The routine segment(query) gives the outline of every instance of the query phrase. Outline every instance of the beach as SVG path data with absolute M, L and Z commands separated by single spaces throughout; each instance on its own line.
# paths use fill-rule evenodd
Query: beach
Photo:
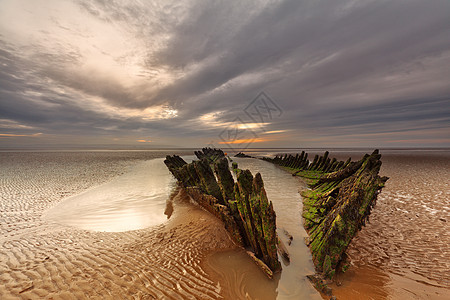
M 221 297 L 214 283 L 203 270 L 200 263 L 207 253 L 234 247 L 219 221 L 207 213 L 190 204 L 186 197 L 176 191 L 169 201 L 176 208 L 169 222 L 139 230 L 118 232 L 104 232 L 82 229 L 53 222 L 43 218 L 43 214 L 66 198 L 103 184 L 131 170 L 142 161 L 162 156 L 163 152 L 107 152 L 65 152 L 59 153 L 42 152 L 38 153 L 1 153 L 2 179 L 0 266 L 0 294 L 2 299 L 38 299 L 43 298 L 66 299 L 128 299 L 133 298 L 148 299 L 161 298 L 186 299 L 191 298 L 216 299 Z
M 353 269 L 343 278 L 344 284 L 335 291 L 338 296 L 342 289 L 343 295 L 357 296 L 368 290 L 372 291 L 374 300 L 385 294 L 387 298 L 398 299 L 448 299 L 450 295 L 450 219 L 450 151 L 404 151 L 386 151 L 382 158 L 383 164 L 380 174 L 390 178 L 382 192 L 378 197 L 377 204 L 370 217 L 370 221 L 350 245 L 348 253 L 352 261 Z M 374 283 L 367 282 L 365 278 L 373 277 Z M 345 284 L 346 276 L 354 283 Z
M 130 179 L 129 188 L 119 189 L 132 191 L 133 179 L 126 176 L 157 172 L 152 163 L 170 153 L 190 157 L 193 151 L 118 151 L 0 152 L 1 207 L 0 212 L 0 294 L 2 299 L 35 299 L 44 298 L 67 299 L 94 298 L 183 299 L 231 299 L 247 296 L 251 299 L 309 299 L 319 296 L 303 275 L 314 271 L 302 239 L 305 234 L 301 225 L 301 198 L 296 192 L 305 184 L 286 173 L 291 181 L 287 187 L 279 187 L 284 171 L 266 162 L 249 159 L 236 160 L 243 167 L 248 167 L 252 172 L 261 171 L 269 196 L 274 202 L 279 228 L 292 226 L 295 237 L 292 250 L 303 255 L 290 266 L 285 266 L 280 278 L 269 281 L 243 251 L 234 245 L 220 221 L 191 203 L 185 193 L 176 186 L 175 180 L 164 173 L 157 173 L 158 184 L 165 187 L 156 195 L 143 190 L 140 194 L 157 202 L 158 206 L 148 206 L 143 199 L 136 200 L 128 205 L 141 208 L 136 212 L 126 211 L 123 203 L 113 203 L 114 209 L 97 204 L 98 212 L 92 199 L 104 195 L 120 182 Z M 347 252 L 353 264 L 332 289 L 339 299 L 447 299 L 450 295 L 449 271 L 450 267 L 450 223 L 449 151 L 417 151 L 383 150 L 381 175 L 390 177 L 381 194 L 367 224 L 352 242 Z M 362 151 L 331 151 L 336 157 L 359 159 Z M 269 155 L 276 151 L 254 150 L 255 155 Z M 295 210 L 292 221 L 286 218 L 288 210 Z M 132 217 L 126 219 L 117 218 L 121 211 Z M 128 195 L 119 195 L 115 192 L 116 197 L 130 200 Z M 130 223 L 137 215 L 144 221 Z M 142 216 L 147 208 L 150 221 Z M 70 209 L 79 213 L 70 217 Z M 110 220 L 118 220 L 118 227 Z M 158 214 L 152 215 L 154 209 Z

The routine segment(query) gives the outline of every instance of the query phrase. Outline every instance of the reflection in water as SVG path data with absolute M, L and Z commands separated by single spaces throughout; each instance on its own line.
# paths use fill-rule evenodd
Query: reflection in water
M 169 198 L 166 202 L 166 207 L 164 213 L 167 217 L 168 220 L 172 215 L 173 211 L 174 211 L 172 199 L 173 197 L 171 194 L 170 200 Z
M 90 230 L 116 232 L 140 229 L 163 223 L 171 214 L 173 210 L 170 203 L 166 203 L 175 184 L 175 181 L 164 164 L 162 159 L 154 159 L 142 163 L 136 166 L 132 171 L 118 177 L 107 183 L 66 199 L 46 213 L 45 218 L 55 222 Z
M 291 263 L 288 265 L 283 262 L 283 269 L 280 276 L 273 281 L 269 281 L 264 275 L 243 252 L 228 252 L 215 254 L 209 261 L 211 268 L 217 272 L 221 278 L 226 278 L 229 289 L 238 294 L 229 295 L 231 299 L 244 297 L 248 296 L 252 299 L 321 299 L 321 297 L 308 281 L 306 275 L 315 273 L 309 250 L 303 240 L 307 235 L 303 228 L 301 216 L 302 207 L 301 198 L 298 192 L 303 186 L 301 181 L 270 163 L 260 160 L 245 158 L 233 158 L 238 164 L 241 169 L 248 169 L 254 174 L 260 172 L 264 181 L 264 185 L 269 199 L 273 203 L 277 218 L 278 235 L 284 242 L 291 256 Z M 288 245 L 284 229 L 293 236 L 292 244 Z

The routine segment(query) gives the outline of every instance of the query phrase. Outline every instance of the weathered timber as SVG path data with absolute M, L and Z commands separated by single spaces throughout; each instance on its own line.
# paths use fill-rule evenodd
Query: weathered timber
M 206 158 L 193 162 L 194 167 L 197 174 L 200 179 L 200 183 L 199 185 L 205 193 L 210 195 L 214 197 L 218 200 L 220 204 L 225 205 L 225 201 L 221 192 L 221 190 L 216 180 L 212 169 Z
M 194 153 L 200 161 L 202 159 L 206 159 L 210 162 L 214 162 L 218 159 L 225 157 L 225 156 L 224 152 L 220 149 L 212 148 L 202 148 L 202 150 L 200 151 L 194 151 Z
M 388 178 L 378 176 L 381 165 L 381 156 L 376 149 L 371 155 L 366 154 L 360 161 L 353 162 L 349 159 L 345 162 L 329 158 L 329 153 L 325 152 L 323 156 L 316 155 L 311 164 L 307 159 L 307 155 L 303 152 L 299 155 L 278 155 L 273 158 L 262 158 L 278 165 L 289 171 L 295 176 L 301 176 L 310 188 L 301 192 L 303 199 L 303 211 L 304 225 L 309 234 L 308 245 L 310 249 L 317 272 L 325 278 L 333 278 L 339 266 L 352 239 L 365 224 L 369 217 L 371 210 L 376 204 L 377 195 L 383 187 Z
M 246 248 L 254 260 L 268 276 L 272 277 L 273 273 L 281 270 L 281 265 L 278 259 L 277 253 L 279 246 L 284 258 L 289 260 L 289 254 L 276 233 L 276 217 L 272 204 L 267 197 L 261 176 L 258 172 L 254 177 L 249 170 L 240 170 L 234 161 L 232 167 L 237 179 L 235 183 L 229 167 L 229 163 L 222 150 L 218 149 L 204 148 L 200 151 L 194 151 L 199 160 L 188 164 L 179 156 L 167 156 L 164 162 L 170 171 L 195 202 L 221 220 L 235 242 L 239 245 Z
M 218 183 L 222 192 L 223 198 L 223 199 L 234 200 L 235 200 L 234 193 L 234 181 L 231 173 L 229 167 L 228 160 L 224 157 L 220 159 L 214 164 L 215 174 L 217 175 Z

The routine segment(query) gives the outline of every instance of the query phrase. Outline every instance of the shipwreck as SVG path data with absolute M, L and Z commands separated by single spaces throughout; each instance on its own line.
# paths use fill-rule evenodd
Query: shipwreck
M 202 148 L 202 151 L 194 151 L 199 160 L 187 163 L 178 155 L 168 156 L 164 162 L 170 171 L 190 196 L 193 201 L 220 219 L 236 244 L 242 246 L 263 271 L 271 278 L 275 272 L 281 271 L 281 265 L 278 259 L 277 251 L 285 258 L 289 260 L 289 256 L 277 235 L 276 228 L 276 215 L 272 204 L 268 199 L 264 187 L 263 180 L 258 172 L 254 177 L 249 170 L 240 170 L 234 161 L 232 165 L 232 170 L 235 175 L 236 182 L 229 166 L 229 161 L 221 149 Z
M 310 236 L 306 242 L 309 247 L 318 276 L 309 277 L 316 285 L 323 286 L 320 278 L 327 279 L 332 279 L 337 272 L 342 269 L 345 256 L 345 252 L 353 238 L 369 218 L 371 210 L 376 204 L 377 195 L 383 187 L 388 178 L 378 176 L 381 164 L 379 151 L 375 150 L 371 155 L 367 154 L 359 161 L 353 162 L 349 159 L 345 162 L 329 158 L 329 152 L 325 152 L 322 156 L 316 155 L 311 163 L 308 159 L 308 154 L 304 152 L 294 155 L 290 154 L 278 155 L 273 158 L 262 158 L 265 160 L 278 165 L 290 172 L 295 176 L 300 176 L 306 183 L 309 188 L 300 192 L 303 198 L 303 212 L 304 226 Z
M 366 154 L 360 161 L 339 161 L 335 158 L 331 159 L 328 151 L 321 156 L 317 155 L 310 161 L 307 153 L 278 155 L 273 158 L 264 157 L 263 160 L 273 163 L 301 178 L 306 182 L 308 188 L 302 191 L 304 226 L 310 237 L 305 241 L 309 247 L 317 273 L 308 277 L 319 290 L 328 294 L 332 292 L 326 285 L 327 280 L 333 279 L 337 272 L 345 270 L 344 262 L 346 257 L 345 252 L 353 238 L 369 218 L 371 210 L 376 204 L 377 195 L 383 187 L 388 178 L 379 176 L 381 164 L 381 156 L 376 149 L 372 154 Z M 188 163 L 176 155 L 166 157 L 165 163 L 170 171 L 190 196 L 193 201 L 220 219 L 236 244 L 242 246 L 267 275 L 272 278 L 274 273 L 281 271 L 281 266 L 277 253 L 284 259 L 289 261 L 289 255 L 285 246 L 277 236 L 276 215 L 272 204 L 267 197 L 262 178 L 258 172 L 254 177 L 249 170 L 243 170 L 219 149 L 204 148 L 200 151 L 195 151 L 198 160 Z M 239 153 L 236 157 L 249 157 L 243 153 Z

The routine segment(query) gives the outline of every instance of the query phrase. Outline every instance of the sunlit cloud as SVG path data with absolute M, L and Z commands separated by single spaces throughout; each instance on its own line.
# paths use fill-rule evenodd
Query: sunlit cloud
M 13 120 L 7 119 L 0 119 L 0 128 L 17 129 L 35 129 L 35 127 L 19 123 L 19 122 Z
M 137 141 L 137 142 L 142 143 L 149 143 L 153 142 L 150 140 L 140 139 L 138 140 Z
M 256 143 L 260 143 L 274 141 L 274 139 L 265 138 L 261 138 L 257 137 L 258 138 L 250 139 L 237 139 L 229 141 L 222 141 L 218 143 L 220 144 L 243 144 Z
M 238 129 L 261 129 L 266 126 L 270 125 L 269 121 L 264 123 L 242 123 L 237 125 Z
M 218 127 L 240 129 L 262 129 L 266 126 L 270 125 L 270 122 L 262 123 L 243 122 L 239 119 L 232 121 L 223 121 L 219 119 L 226 111 L 216 111 L 209 113 L 205 114 L 197 118 L 197 120 L 204 125 L 210 127 Z
M 34 134 L 0 134 L 0 138 L 19 137 L 37 137 L 42 135 L 42 133 L 36 133 Z
M 87 95 L 85 95 L 83 100 L 85 109 L 86 107 L 93 111 L 100 111 L 105 114 L 113 118 L 121 119 L 134 118 L 138 118 L 144 121 L 161 120 L 176 118 L 178 115 L 178 110 L 173 108 L 170 106 L 165 104 L 156 106 L 149 107 L 142 109 L 138 109 L 114 106 L 109 104 L 106 100 L 100 97 L 94 97 Z
M 198 121 L 204 125 L 208 126 L 217 127 L 224 127 L 229 126 L 230 122 L 226 122 L 218 121 L 218 119 L 221 115 L 225 113 L 225 111 L 212 111 L 214 112 L 207 113 L 202 115 L 197 118 L 197 122 Z
M 287 132 L 289 130 L 271 130 L 273 131 L 267 131 L 263 133 L 265 134 L 274 134 Z

